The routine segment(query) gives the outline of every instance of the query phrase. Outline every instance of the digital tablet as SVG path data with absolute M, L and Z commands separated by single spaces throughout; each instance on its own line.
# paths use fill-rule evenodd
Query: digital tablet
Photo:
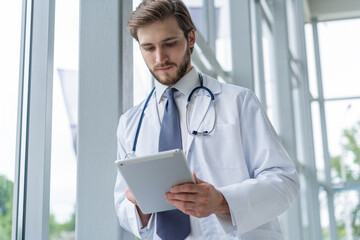
M 193 176 L 188 165 L 184 154 L 182 150 L 178 149 L 158 153 L 151 155 L 122 160 L 116 160 L 115 162 L 119 171 L 132 193 L 142 212 L 146 214 L 158 212 L 175 209 L 173 205 L 168 204 L 164 198 L 164 194 L 169 191 L 172 186 L 184 183 L 195 183 Z

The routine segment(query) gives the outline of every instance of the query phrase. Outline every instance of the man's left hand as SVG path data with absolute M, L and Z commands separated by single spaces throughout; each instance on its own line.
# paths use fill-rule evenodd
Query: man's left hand
M 222 193 L 216 189 L 213 185 L 201 180 L 196 177 L 195 173 L 193 173 L 196 184 L 191 183 L 178 185 L 172 187 L 169 192 L 165 194 L 165 198 L 169 204 L 173 205 L 186 214 L 199 218 L 206 217 L 214 213 L 229 213 L 229 207 L 227 202 Z

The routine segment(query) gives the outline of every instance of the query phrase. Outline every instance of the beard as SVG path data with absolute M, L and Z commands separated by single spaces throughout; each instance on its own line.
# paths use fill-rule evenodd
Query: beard
M 164 85 L 171 86 L 175 85 L 181 78 L 185 75 L 190 63 L 191 52 L 189 47 L 187 47 L 187 49 L 179 66 L 175 76 L 173 77 L 167 76 L 169 77 L 162 78 L 157 74 L 155 73 L 155 69 L 168 66 L 172 66 L 176 67 L 177 65 L 176 63 L 172 62 L 168 62 L 156 65 L 154 67 L 152 70 L 148 67 L 150 72 L 157 81 Z

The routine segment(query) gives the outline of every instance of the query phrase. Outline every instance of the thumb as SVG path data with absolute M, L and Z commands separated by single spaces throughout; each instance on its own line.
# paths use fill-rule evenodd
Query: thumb
M 193 173 L 193 174 L 195 181 L 196 184 L 202 183 L 206 183 L 204 181 L 198 178 L 194 172 Z

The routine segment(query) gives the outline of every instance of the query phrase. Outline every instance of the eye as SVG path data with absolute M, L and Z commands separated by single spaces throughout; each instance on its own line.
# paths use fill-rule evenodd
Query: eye
M 177 42 L 175 41 L 176 42 L 172 42 L 166 43 L 167 48 L 168 47 L 172 47 L 175 46 Z
M 143 46 L 142 48 L 146 51 L 153 51 L 155 49 L 154 46 Z
M 152 51 L 156 48 L 152 47 L 147 47 L 143 49 L 146 51 Z

